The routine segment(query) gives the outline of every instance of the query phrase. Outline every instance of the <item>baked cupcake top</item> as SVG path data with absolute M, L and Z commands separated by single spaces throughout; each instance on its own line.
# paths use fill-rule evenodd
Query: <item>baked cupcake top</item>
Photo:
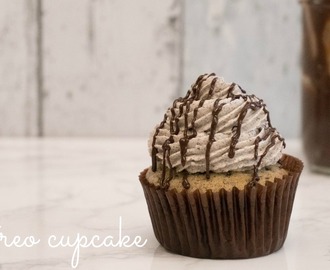
M 210 172 L 219 173 L 234 171 L 243 171 L 252 170 L 251 183 L 258 181 L 258 170 L 266 166 L 276 164 L 282 156 L 282 151 L 285 146 L 284 140 L 275 128 L 271 125 L 269 113 L 263 100 L 248 94 L 237 83 L 228 83 L 213 73 L 201 75 L 191 87 L 185 96 L 174 100 L 172 107 L 168 108 L 161 123 L 156 126 L 149 139 L 149 151 L 152 157 L 152 171 L 156 171 L 158 167 L 162 171 L 161 186 L 165 188 L 169 186 L 169 181 L 175 176 L 176 172 L 182 172 L 183 176 L 194 173 L 205 173 L 205 179 L 210 178 Z M 183 180 L 184 185 L 188 188 L 188 183 Z

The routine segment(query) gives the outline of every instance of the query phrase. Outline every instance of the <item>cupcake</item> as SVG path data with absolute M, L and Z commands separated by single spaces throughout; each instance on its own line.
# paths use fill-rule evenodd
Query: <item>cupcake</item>
M 271 123 L 269 113 L 263 100 L 249 94 L 236 83 L 227 83 L 221 78 L 212 73 L 199 76 L 186 95 L 175 100 L 172 105 L 166 112 L 162 121 L 154 129 L 149 140 L 149 148 L 152 164 L 141 173 L 139 178 L 142 185 L 155 235 L 160 244 L 169 251 L 188 256 L 203 258 L 217 258 L 222 259 L 249 258 L 267 255 L 281 248 L 286 238 L 297 185 L 303 165 L 299 159 L 282 153 L 285 146 L 285 140 Z

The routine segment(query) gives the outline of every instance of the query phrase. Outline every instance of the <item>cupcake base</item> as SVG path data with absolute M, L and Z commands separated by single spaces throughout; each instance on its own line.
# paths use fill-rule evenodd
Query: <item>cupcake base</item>
M 276 251 L 282 247 L 286 238 L 296 190 L 300 174 L 303 168 L 302 162 L 298 159 L 288 155 L 283 155 L 281 161 L 282 167 L 289 171 L 289 175 L 285 176 L 281 179 L 277 179 L 273 182 L 267 182 L 265 186 L 258 184 L 253 187 L 246 186 L 242 191 L 234 187 L 230 192 L 222 189 L 218 192 L 208 191 L 202 194 L 197 190 L 193 192 L 186 190 L 179 192 L 175 190 L 166 190 L 149 183 L 146 178 L 147 169 L 141 173 L 139 178 L 143 188 L 156 238 L 163 247 L 175 253 L 193 257 L 204 258 L 225 259 L 248 258 L 263 256 Z

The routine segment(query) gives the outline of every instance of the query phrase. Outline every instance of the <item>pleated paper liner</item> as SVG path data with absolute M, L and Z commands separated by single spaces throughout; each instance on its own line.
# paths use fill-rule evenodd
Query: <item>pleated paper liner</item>
M 175 253 L 193 257 L 206 258 L 232 259 L 237 258 L 249 258 L 267 255 L 280 249 L 283 245 L 286 238 L 292 209 L 296 190 L 300 174 L 303 168 L 303 163 L 297 158 L 284 154 L 281 161 L 283 167 L 290 171 L 289 175 L 271 182 L 267 182 L 265 186 L 258 184 L 253 187 L 246 186 L 244 190 L 240 190 L 234 187 L 230 192 L 222 189 L 218 192 L 207 191 L 206 193 L 201 193 L 197 190 L 193 192 L 186 191 L 178 192 L 174 190 L 164 190 L 149 183 L 145 178 L 147 170 L 143 171 L 139 177 L 143 188 L 155 235 L 160 244 L 167 249 Z

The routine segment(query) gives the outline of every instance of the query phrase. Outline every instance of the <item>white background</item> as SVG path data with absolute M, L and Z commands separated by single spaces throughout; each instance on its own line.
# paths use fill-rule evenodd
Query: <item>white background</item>
M 272 0 L 209 0 L 205 1 L 191 0 L 164 0 L 160 1 L 144 0 L 135 1 L 123 0 L 0 0 L 0 136 L 85 136 L 89 137 L 134 136 L 147 137 L 153 126 L 160 122 L 165 111 L 173 99 L 184 94 L 200 73 L 213 72 L 229 81 L 234 81 L 250 92 L 264 99 L 271 113 L 272 123 L 285 138 L 297 138 L 300 134 L 300 68 L 299 64 L 301 35 L 300 7 L 298 1 Z

